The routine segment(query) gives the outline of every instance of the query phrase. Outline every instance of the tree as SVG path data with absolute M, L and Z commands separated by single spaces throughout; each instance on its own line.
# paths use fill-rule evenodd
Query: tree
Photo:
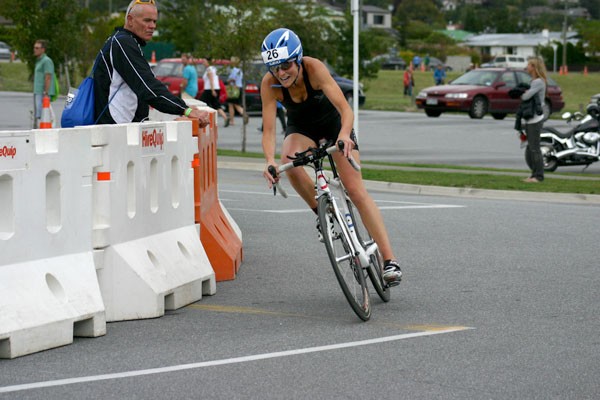
M 353 17 L 349 9 L 344 20 L 337 23 L 339 34 L 338 44 L 339 52 L 338 61 L 335 66 L 337 72 L 343 76 L 353 76 L 353 52 L 354 48 L 353 37 Z M 369 29 L 359 31 L 359 60 L 368 60 L 376 55 L 386 53 L 395 46 L 395 40 L 391 37 L 385 31 L 377 29 Z M 376 78 L 379 67 L 376 63 L 361 63 L 359 65 L 359 74 L 363 79 Z
M 587 21 L 583 20 L 579 20 L 576 25 L 577 30 L 581 36 L 583 41 L 587 44 L 587 51 L 592 54 L 597 54 L 600 50 L 600 21 L 594 20 Z
M 0 14 L 13 21 L 15 27 L 10 31 L 12 45 L 19 53 L 21 59 L 26 62 L 32 76 L 36 61 L 32 51 L 33 44 L 38 39 L 44 39 L 48 40 L 47 54 L 53 59 L 57 72 L 69 58 L 77 56 L 77 52 L 81 47 L 81 37 L 79 33 L 86 19 L 86 14 L 79 8 L 77 0 L 32 0 L 25 2 L 18 0 L 1 0 L 0 5 Z

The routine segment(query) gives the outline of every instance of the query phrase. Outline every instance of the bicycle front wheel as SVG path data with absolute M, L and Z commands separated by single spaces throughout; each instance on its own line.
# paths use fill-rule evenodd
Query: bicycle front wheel
M 378 248 L 370 257 L 370 263 L 368 269 L 368 275 L 372 283 L 375 290 L 383 302 L 389 302 L 390 298 L 390 289 L 384 281 L 383 278 L 383 259 Z M 347 200 L 348 209 L 350 212 L 355 228 L 357 236 L 363 247 L 366 250 L 374 241 L 365 227 L 359 214 L 351 201 Z
M 354 312 L 365 322 L 370 318 L 371 314 L 370 300 L 365 278 L 366 270 L 362 268 L 356 256 L 353 255 L 350 250 L 349 240 L 341 226 L 344 222 L 339 220 L 337 215 L 334 211 L 330 199 L 325 194 L 319 198 L 318 207 L 319 222 L 323 238 L 335 275 L 344 294 Z

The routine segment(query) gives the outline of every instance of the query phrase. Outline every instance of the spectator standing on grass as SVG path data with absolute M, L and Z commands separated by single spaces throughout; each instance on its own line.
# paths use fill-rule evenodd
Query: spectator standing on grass
M 129 3 L 125 16 L 125 24 L 123 28 L 116 28 L 114 33 L 107 39 L 96 59 L 94 73 L 95 117 L 99 124 L 113 124 L 147 121 L 150 106 L 162 112 L 198 119 L 202 128 L 209 123 L 209 113 L 187 107 L 185 101 L 171 93 L 163 83 L 156 78 L 143 54 L 142 48 L 152 37 L 156 28 L 158 11 L 154 0 L 134 0 Z
M 55 93 L 55 88 L 53 84 L 54 80 L 54 64 L 51 58 L 46 54 L 47 44 L 47 40 L 39 39 L 34 42 L 33 52 L 36 58 L 36 62 L 34 72 L 34 84 L 33 88 L 34 100 L 34 114 L 35 118 L 34 123 L 34 128 L 38 128 L 42 110 L 42 101 L 44 96 L 53 96 Z
M 404 96 L 408 96 L 412 97 L 412 92 L 414 84 L 413 77 L 413 72 L 411 68 L 412 67 L 410 67 L 405 70 L 403 77 L 404 92 Z
M 421 58 L 417 55 L 415 55 L 412 60 L 413 66 L 416 70 L 417 69 L 420 67 L 421 62 Z
M 443 85 L 445 82 L 446 77 L 446 73 L 444 68 L 442 64 L 439 64 L 434 71 L 434 74 L 433 74 L 435 85 Z

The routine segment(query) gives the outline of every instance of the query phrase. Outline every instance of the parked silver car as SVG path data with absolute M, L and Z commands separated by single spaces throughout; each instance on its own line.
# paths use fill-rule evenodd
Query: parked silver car
M 10 60 L 11 54 L 10 47 L 5 43 L 0 41 L 0 59 Z

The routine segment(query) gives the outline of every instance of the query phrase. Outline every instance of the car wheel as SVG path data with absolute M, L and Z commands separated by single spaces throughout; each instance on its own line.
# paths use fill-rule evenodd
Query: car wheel
M 440 111 L 435 110 L 425 109 L 425 112 L 428 117 L 438 117 L 440 116 L 442 112 Z
M 485 115 L 487 113 L 488 103 L 487 99 L 481 96 L 476 96 L 472 103 L 471 108 L 469 112 L 469 116 L 474 119 L 482 119 Z
M 497 120 L 502 120 L 508 115 L 505 113 L 491 113 L 492 117 Z

